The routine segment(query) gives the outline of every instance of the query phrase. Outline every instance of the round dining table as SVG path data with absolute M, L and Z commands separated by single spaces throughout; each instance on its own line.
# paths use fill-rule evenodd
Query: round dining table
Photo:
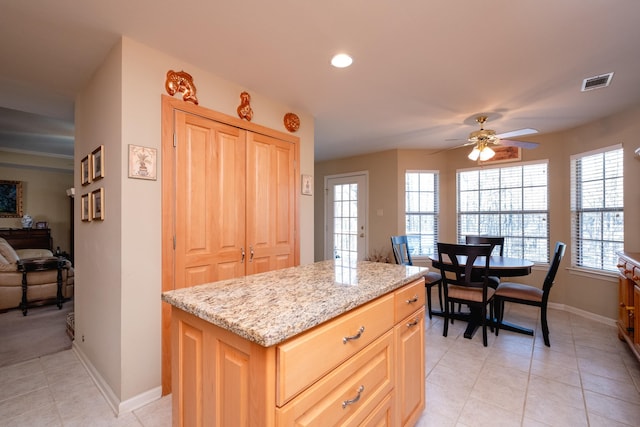
M 489 265 L 488 276 L 509 277 L 525 276 L 530 274 L 533 266 L 534 262 L 524 259 L 501 256 L 490 256 Z M 481 323 L 481 315 L 480 318 L 474 309 L 469 313 L 452 313 L 453 318 L 464 320 L 469 322 L 464 334 L 464 338 L 472 338 L 475 332 Z M 533 330 L 503 321 L 500 328 L 528 335 L 533 335 Z M 429 256 L 434 269 L 440 269 L 441 264 L 437 256 Z M 477 257 L 473 267 L 484 268 L 485 264 L 485 257 Z M 458 256 L 458 263 L 464 265 L 466 260 L 466 256 Z M 443 260 L 443 264 L 450 264 L 451 260 Z M 490 319 L 494 324 L 496 319 Z M 442 274 L 444 277 L 444 270 Z

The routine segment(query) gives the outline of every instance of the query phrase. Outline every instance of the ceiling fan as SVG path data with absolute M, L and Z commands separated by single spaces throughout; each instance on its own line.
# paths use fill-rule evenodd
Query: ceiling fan
M 468 158 L 474 161 L 478 160 L 483 161 L 489 160 L 495 155 L 495 151 L 490 147 L 491 145 L 506 146 L 514 146 L 529 149 L 537 147 L 539 143 L 502 139 L 507 138 L 514 137 L 537 133 L 535 129 L 526 128 L 497 135 L 494 130 L 488 129 L 484 129 L 484 125 L 487 120 L 487 116 L 480 115 L 476 118 L 476 122 L 480 124 L 480 129 L 469 134 L 468 142 L 463 146 L 471 145 L 475 145 Z

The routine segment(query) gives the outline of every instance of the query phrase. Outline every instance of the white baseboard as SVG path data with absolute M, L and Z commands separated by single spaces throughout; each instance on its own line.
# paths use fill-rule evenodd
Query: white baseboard
M 553 303 L 549 302 L 548 305 L 549 308 L 557 309 L 581 316 L 607 325 L 615 327 L 616 325 L 616 320 L 596 314 L 563 304 Z
M 149 390 L 139 394 L 125 401 L 120 401 L 111 388 L 82 351 L 74 342 L 72 346 L 73 350 L 100 392 L 104 397 L 110 407 L 116 415 L 133 411 L 152 402 L 161 398 L 161 386 Z

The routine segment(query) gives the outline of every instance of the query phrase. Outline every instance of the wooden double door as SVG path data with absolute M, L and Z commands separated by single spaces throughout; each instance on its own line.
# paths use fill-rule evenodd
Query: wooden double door
M 163 169 L 163 234 L 163 291 L 185 287 L 293 266 L 300 262 L 297 236 L 298 152 L 297 140 L 269 129 L 254 126 L 257 130 L 248 129 L 248 123 L 199 107 L 183 106 L 168 98 L 163 106 Z M 170 309 L 163 303 L 163 394 L 170 392 Z M 173 135 L 169 135 L 165 121 L 172 121 Z

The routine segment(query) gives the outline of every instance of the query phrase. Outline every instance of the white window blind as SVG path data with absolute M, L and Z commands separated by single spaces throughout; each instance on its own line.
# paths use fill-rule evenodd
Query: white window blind
M 619 145 L 599 150 L 580 154 L 571 157 L 571 162 L 572 262 L 572 266 L 611 271 L 617 271 L 616 263 L 617 259 L 616 251 L 623 250 L 624 244 L 623 156 L 623 148 Z
M 549 263 L 548 163 L 545 161 L 504 167 L 465 170 L 457 172 L 457 191 L 458 241 L 463 244 L 467 235 L 505 236 L 504 256 L 522 258 L 541 263 Z
M 408 238 L 408 244 L 412 257 L 435 255 L 438 236 L 438 172 L 408 171 L 405 174 L 405 202 L 406 234 Z

